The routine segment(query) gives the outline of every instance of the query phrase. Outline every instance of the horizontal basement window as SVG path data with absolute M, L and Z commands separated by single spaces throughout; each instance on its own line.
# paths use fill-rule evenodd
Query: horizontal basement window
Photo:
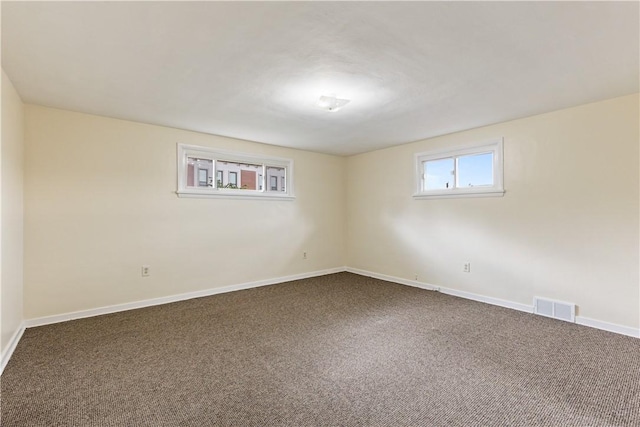
M 503 196 L 504 192 L 503 183 L 503 142 L 501 138 L 480 144 L 476 144 L 445 151 L 432 151 L 415 154 L 416 172 L 416 192 L 413 198 L 446 198 L 469 197 L 490 197 Z
M 178 166 L 178 188 L 177 193 L 179 197 L 217 197 L 271 199 L 293 199 L 293 160 L 242 153 L 217 150 L 206 147 L 178 144 L 178 152 L 177 156 Z

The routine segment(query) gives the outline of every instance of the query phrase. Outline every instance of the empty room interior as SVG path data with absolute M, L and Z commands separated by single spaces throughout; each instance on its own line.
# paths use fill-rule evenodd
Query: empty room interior
M 0 245 L 1 419 L 4 426 L 639 426 L 640 416 L 640 2 L 23 2 L 1 1 L 2 80 Z

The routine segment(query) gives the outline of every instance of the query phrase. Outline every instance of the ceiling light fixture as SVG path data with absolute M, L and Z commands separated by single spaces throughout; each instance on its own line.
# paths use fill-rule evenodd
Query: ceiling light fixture
M 317 104 L 319 107 L 326 111 L 334 112 L 338 110 L 343 107 L 351 101 L 347 99 L 340 99 L 333 95 L 330 96 L 321 96 Z

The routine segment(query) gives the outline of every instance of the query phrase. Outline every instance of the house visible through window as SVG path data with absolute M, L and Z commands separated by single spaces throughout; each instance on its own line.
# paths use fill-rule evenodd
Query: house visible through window
M 229 185 L 237 187 L 237 172 L 229 172 Z
M 502 196 L 504 192 L 503 183 L 503 164 L 502 160 L 503 144 L 501 139 L 487 143 L 467 146 L 452 150 L 420 153 L 416 155 L 416 198 Z
M 293 182 L 292 178 L 293 162 L 287 159 L 257 156 L 241 153 L 219 151 L 204 147 L 200 147 L 178 144 L 178 195 L 182 197 L 234 196 L 251 197 L 293 198 Z
M 203 187 L 204 187 L 208 186 L 209 178 L 208 173 L 208 169 L 198 169 L 198 186 Z
M 273 192 L 286 192 L 286 188 L 285 184 L 286 180 L 286 168 L 280 167 L 274 167 L 270 166 L 266 168 L 267 178 L 270 184 L 268 191 Z
M 197 187 L 202 188 L 211 187 L 212 183 L 209 178 L 212 174 L 213 170 L 213 161 L 209 159 L 203 159 L 195 157 L 188 157 L 187 162 L 187 185 L 191 187 Z

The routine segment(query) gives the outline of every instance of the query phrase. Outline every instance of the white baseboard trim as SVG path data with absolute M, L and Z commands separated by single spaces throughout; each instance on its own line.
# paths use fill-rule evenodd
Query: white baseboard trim
M 346 267 L 344 270 L 352 273 L 400 284 L 436 291 L 450 295 L 485 303 L 512 309 L 528 313 L 534 313 L 534 306 L 486 296 L 448 288 L 439 287 L 435 285 L 382 274 L 350 267 Z M 637 338 L 640 338 L 640 329 L 610 323 L 580 316 L 576 316 L 575 323 L 580 325 Z
M 345 271 L 344 267 L 327 269 L 287 276 L 244 283 L 222 287 L 156 298 L 133 302 L 101 307 L 97 308 L 25 320 L 24 325 L 27 327 L 34 327 L 63 322 L 78 319 L 142 308 L 208 296 L 281 283 L 336 273 Z
M 584 317 L 580 316 L 576 316 L 575 321 L 576 324 L 611 332 L 628 336 L 638 338 L 640 338 L 640 328 L 634 328 L 620 325 L 597 320 Z
M 0 361 L 0 375 L 1 375 L 9 361 L 19 342 L 26 328 L 24 321 L 20 326 L 15 332 L 11 338 L 6 349 L 2 354 Z
M 413 280 L 405 279 L 393 276 L 390 276 L 373 272 L 350 267 L 347 267 L 343 270 L 345 271 L 363 276 L 370 277 L 382 280 L 400 284 L 419 288 L 427 290 L 435 291 L 439 289 L 436 286 L 426 283 Z
M 447 288 L 439 288 L 439 292 L 467 299 L 485 303 L 529 313 L 533 313 L 534 309 L 533 305 L 528 305 L 524 304 L 481 295 L 463 291 Z
M 453 289 L 440 287 L 432 284 L 391 276 L 354 268 L 346 267 L 345 271 L 365 276 L 396 283 L 420 288 L 428 290 L 436 291 L 450 295 L 503 307 L 525 312 L 532 313 L 534 308 L 533 306 L 481 295 Z
M 40 326 L 107 314 L 164 304 L 236 291 L 331 274 L 347 271 L 351 273 L 432 291 L 437 291 L 454 296 L 529 313 L 533 313 L 533 306 L 448 288 L 443 288 L 427 283 L 382 274 L 350 267 L 334 268 L 269 279 L 186 293 L 121 304 L 25 320 L 12 337 L 8 346 L 1 356 L 0 375 L 4 369 L 12 355 L 26 328 Z M 582 325 L 628 336 L 640 338 L 640 329 L 600 321 L 576 315 L 576 323 Z

